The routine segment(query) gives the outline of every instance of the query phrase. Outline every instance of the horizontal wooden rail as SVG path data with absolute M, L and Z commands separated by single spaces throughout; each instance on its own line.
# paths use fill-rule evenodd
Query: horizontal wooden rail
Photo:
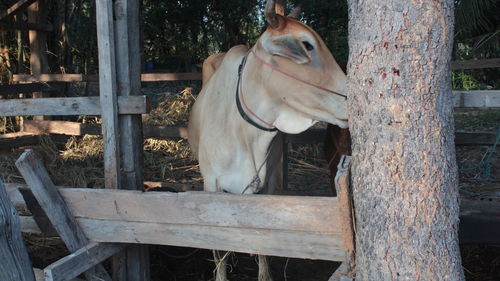
M 77 122 L 63 121 L 45 121 L 25 120 L 23 131 L 27 134 L 58 134 L 79 136 L 87 134 L 92 135 L 101 135 L 101 126 L 98 124 L 86 124 Z M 491 131 L 456 131 L 455 140 L 456 145 L 492 145 L 495 139 L 496 133 Z M 147 125 L 143 126 L 143 137 L 160 138 L 182 138 L 187 139 L 187 128 L 182 126 L 150 126 Z M 299 134 L 293 135 L 288 135 L 290 142 L 298 144 L 311 144 L 324 142 L 326 135 L 326 129 L 313 128 Z
M 500 205 L 498 200 L 493 200 L 471 199 L 461 198 L 460 217 L 461 221 L 459 234 L 461 243 L 500 243 Z M 119 218 L 121 215 L 128 216 L 125 212 L 129 212 L 130 207 L 120 205 L 129 200 L 124 200 L 122 195 L 120 199 L 117 209 L 113 211 L 111 215 L 105 217 L 105 221 L 99 224 L 108 229 L 105 230 L 97 230 L 95 236 L 104 242 L 111 242 L 109 240 L 125 240 L 125 237 L 112 239 L 114 238 L 108 238 L 113 235 L 112 230 L 114 230 L 121 235 L 125 232 L 125 229 L 119 229 L 119 221 L 114 218 Z M 26 188 L 26 185 L 20 184 L 11 184 L 7 183 L 6 186 L 9 198 L 18 209 L 26 209 L 26 205 L 23 198 L 18 189 L 21 188 Z M 41 233 L 41 231 L 31 216 L 20 216 L 23 233 Z M 128 225 L 129 228 L 132 226 L 141 227 L 142 224 L 148 225 L 148 229 L 155 229 L 143 218 L 149 216 L 148 213 L 157 207 L 152 206 L 148 209 L 141 210 L 138 215 L 143 217 L 136 218 L 132 220 L 143 221 Z M 88 226 L 83 230 L 90 231 L 98 226 L 93 222 L 93 219 L 76 219 L 80 222 L 86 221 L 83 223 Z M 314 203 L 308 201 L 309 197 L 291 197 L 285 196 L 283 203 L 291 203 L 287 198 L 300 198 L 301 204 Z M 164 197 L 164 193 L 160 192 L 153 192 L 144 194 L 153 197 L 160 196 L 154 200 L 154 204 Z M 161 239 L 157 234 L 149 234 L 145 239 L 149 241 L 153 240 L 161 243 Z M 76 200 L 84 195 L 74 196 L 64 192 L 67 190 L 62 192 L 64 198 L 74 198 L 71 200 Z M 83 208 L 86 216 L 92 217 L 101 217 L 101 215 L 93 215 L 87 214 L 87 207 L 82 206 L 72 208 L 77 209 Z M 143 203 L 136 204 L 131 202 L 132 209 L 137 210 Z M 114 204 L 109 204 L 109 202 L 114 202 L 114 198 L 110 198 L 112 200 L 105 204 L 109 208 L 114 208 Z M 197 210 L 193 210 L 191 214 L 195 213 L 199 215 L 205 207 Z M 133 239 L 134 234 L 126 233 L 126 239 Z M 178 214 L 176 210 L 168 209 L 174 213 L 183 216 L 185 212 Z M 168 232 L 166 228 L 161 228 L 162 233 Z M 107 226 L 105 222 L 110 222 L 115 225 Z M 183 200 L 180 204 L 188 204 L 187 200 Z M 322 225 L 331 224 L 334 222 L 323 222 Z M 270 212 L 269 208 L 260 211 L 262 212 Z M 236 201 L 232 201 L 226 206 L 231 206 Z M 162 212 L 153 217 L 163 216 Z M 191 223 L 198 218 L 190 218 Z M 146 229 L 140 230 L 139 228 L 140 233 L 146 232 Z M 335 204 L 329 207 L 325 207 L 325 212 Z M 170 220 L 167 216 L 161 220 Z M 229 219 L 229 224 L 236 222 Z M 233 217 L 226 214 L 227 219 Z M 136 229 L 128 229 L 133 233 Z M 276 247 L 280 247 L 283 243 L 279 243 Z M 293 206 L 288 206 L 287 209 L 293 208 Z M 171 192 L 166 194 L 171 197 Z M 320 201 L 325 197 L 319 197 Z M 194 205 L 192 209 L 198 209 Z M 239 206 L 240 210 L 245 206 Z M 147 199 L 149 197 L 144 197 L 143 200 Z M 255 195 L 254 196 L 261 197 L 261 195 Z M 172 207 L 177 207 L 180 205 L 175 205 Z M 212 218 L 212 223 L 216 218 Z M 217 200 L 214 204 L 221 201 Z M 301 228 L 305 228 L 304 224 Z M 137 237 L 141 241 L 141 237 Z M 202 233 L 197 234 L 202 236 Z M 276 198 L 283 198 L 281 196 Z M 136 241 L 131 243 L 138 243 Z M 83 203 L 78 205 L 84 205 Z M 165 235 L 171 235 L 166 233 Z
M 99 80 L 98 75 L 70 74 L 47 74 L 33 75 L 17 74 L 13 76 L 13 81 L 24 82 L 96 82 Z M 190 73 L 147 73 L 141 74 L 141 81 L 144 82 L 171 81 L 186 80 L 201 80 L 201 73 L 197 72 Z
M 20 0 L 14 4 L 7 9 L 7 10 L 0 12 L 0 20 L 3 20 L 16 14 L 27 8 L 30 5 L 36 1 L 37 0 Z
M 36 115 L 101 115 L 101 109 L 99 97 L 68 97 L 64 98 L 48 98 L 26 99 L 0 99 L 0 116 L 13 116 Z M 119 114 L 143 114 L 149 112 L 149 104 L 147 96 L 120 96 L 118 99 L 118 106 Z
M 457 61 L 453 61 L 451 65 L 451 69 L 453 70 L 468 69 L 474 69 L 495 68 L 499 68 L 500 66 L 500 58 L 496 58 L 492 59 L 483 59 L 475 60 Z
M 27 93 L 43 91 L 57 91 L 61 90 L 61 87 L 53 86 L 46 83 L 39 83 L 35 82 L 37 83 L 14 84 L 10 85 L 0 85 L 0 95 L 16 94 L 23 93 Z
M 330 260 L 343 260 L 343 254 L 338 212 L 338 199 L 331 197 L 315 197 L 252 195 L 237 195 L 224 193 L 190 192 L 180 193 L 93 189 L 59 188 L 60 193 L 88 239 L 95 242 L 132 243 L 157 244 L 214 249 L 280 256 Z M 9 196 L 15 205 L 20 205 L 23 198 L 8 186 Z M 36 228 L 30 219 L 21 220 L 29 224 L 31 229 Z
M 0 26 L 4 29 L 23 30 L 34 30 L 46 32 L 52 32 L 54 27 L 50 24 L 33 23 L 15 22 L 0 22 Z
M 469 91 L 453 91 L 454 103 L 454 108 L 500 108 L 500 90 L 473 90 Z

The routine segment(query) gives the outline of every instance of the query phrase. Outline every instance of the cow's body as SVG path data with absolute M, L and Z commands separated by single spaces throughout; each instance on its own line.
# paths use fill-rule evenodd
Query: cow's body
M 277 130 L 287 133 L 299 133 L 306 130 L 318 121 L 325 121 L 347 128 L 347 119 L 345 111 L 346 89 L 346 77 L 331 55 L 323 41 L 313 30 L 294 19 L 282 17 L 272 14 L 275 1 L 269 1 L 266 7 L 266 17 L 271 25 L 250 50 L 243 46 L 235 46 L 226 53 L 212 56 L 205 61 L 203 72 L 203 88 L 192 109 L 188 128 L 189 140 L 192 150 L 199 160 L 205 191 L 218 192 L 224 191 L 237 194 L 255 193 L 266 187 L 273 188 L 279 182 L 280 172 L 281 140 L 276 140 Z M 237 105 L 237 92 L 240 103 L 240 112 Z M 226 277 L 217 276 L 217 280 L 224 280 Z M 265 278 L 259 276 L 259 280 L 270 280 Z M 240 64 L 243 69 L 239 77 Z
M 271 132 L 262 131 L 250 125 L 239 115 L 235 100 L 237 77 L 239 64 L 249 50 L 244 46 L 235 46 L 223 58 L 219 66 L 212 75 L 207 77 L 210 82 L 204 86 L 192 110 L 189 125 L 189 140 L 192 148 L 197 155 L 204 180 L 204 191 L 224 191 L 237 194 L 258 192 L 263 186 L 266 181 L 266 175 L 267 167 L 266 160 L 273 156 L 279 157 L 279 153 L 273 152 L 267 153 L 273 138 L 277 135 L 277 131 Z M 259 169 L 259 185 L 254 185 L 246 188 L 255 178 Z M 280 161 L 273 157 L 272 161 Z

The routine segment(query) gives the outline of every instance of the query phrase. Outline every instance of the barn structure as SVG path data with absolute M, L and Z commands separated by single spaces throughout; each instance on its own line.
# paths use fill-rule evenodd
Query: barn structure
M 18 161 L 17 165 L 30 189 L 22 190 L 23 198 L 16 187 L 8 188 L 8 196 L 15 204 L 26 204 L 26 198 L 34 195 L 33 204 L 38 204 L 45 216 L 21 219 L 20 223 L 12 219 L 12 225 L 27 231 L 56 231 L 72 254 L 45 268 L 45 280 L 69 280 L 84 272 L 88 280 L 113 280 L 99 263 L 112 256 L 116 280 L 149 280 L 149 264 L 147 248 L 140 244 L 172 245 L 280 256 L 341 261 L 344 265 L 336 277 L 349 277 L 354 248 L 352 211 L 349 190 L 349 157 L 341 162 L 337 184 L 339 196 L 335 198 L 255 195 L 210 194 L 202 192 L 170 193 L 143 193 L 142 141 L 144 134 L 180 137 L 186 137 L 184 128 L 142 128 L 141 116 L 149 111 L 148 99 L 140 94 L 141 81 L 201 79 L 201 75 L 196 73 L 166 74 L 140 74 L 139 0 L 96 0 L 99 59 L 99 77 L 92 77 L 75 74 L 47 74 L 44 64 L 43 38 L 51 27 L 44 22 L 31 22 L 22 28 L 30 29 L 32 75 L 16 75 L 13 80 L 31 83 L 1 86 L 0 92 L 7 93 L 27 91 L 41 92 L 34 96 L 43 97 L 42 92 L 51 88 L 42 82 L 99 80 L 99 97 L 0 100 L 0 116 L 36 115 L 40 116 L 61 115 L 102 115 L 102 128 L 38 119 L 26 124 L 32 129 L 29 133 L 0 137 L 2 141 L 27 139 L 36 143 L 33 133 L 98 134 L 101 128 L 104 140 L 105 190 L 56 188 L 51 180 L 40 159 L 33 151 L 26 151 Z M 487 92 L 477 93 L 457 93 L 456 107 L 500 107 L 498 93 Z M 0 20 L 11 17 L 22 9 L 29 8 L 35 21 L 38 13 L 43 7 L 43 0 L 21 0 L 0 15 Z M 324 131 L 314 130 L 295 138 L 295 141 L 311 142 L 320 139 Z M 7 234 L 4 224 L 0 227 L 0 245 L 15 236 L 15 229 Z M 13 255 L 12 268 L 17 269 L 26 265 L 26 256 Z M 28 269 L 22 277 L 11 271 L 14 280 L 34 280 Z M 457 141 L 477 143 L 479 138 L 464 136 L 457 135 Z M 7 206 L 7 193 L 2 193 L 0 184 L 0 196 L 3 206 Z M 493 143 L 492 136 L 488 135 L 479 141 Z M 275 9 L 283 15 L 283 0 Z M 1 215 L 8 217 L 13 212 L 7 208 Z M 471 62 L 464 67 L 477 67 L 478 62 Z M 498 60 L 489 63 L 499 64 Z

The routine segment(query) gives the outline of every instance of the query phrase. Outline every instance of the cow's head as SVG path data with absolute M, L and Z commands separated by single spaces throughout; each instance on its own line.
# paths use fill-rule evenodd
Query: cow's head
M 295 133 L 303 131 L 317 121 L 323 121 L 343 127 L 347 127 L 347 117 L 345 109 L 346 103 L 346 77 L 323 41 L 315 31 L 291 16 L 285 17 L 274 13 L 275 1 L 267 1 L 265 15 L 269 26 L 259 39 L 254 49 L 255 55 L 267 64 L 260 69 L 268 80 L 267 91 L 280 104 L 282 113 L 275 124 L 280 130 L 289 133 Z M 286 75 L 276 70 L 281 70 L 290 75 Z M 291 116 L 298 116 L 301 118 L 295 118 Z

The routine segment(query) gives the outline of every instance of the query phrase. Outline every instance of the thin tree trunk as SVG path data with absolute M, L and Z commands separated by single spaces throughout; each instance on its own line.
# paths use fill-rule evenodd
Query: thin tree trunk
M 353 161 L 352 170 L 353 192 L 356 215 L 356 252 L 357 280 L 464 280 L 458 243 L 459 199 L 453 132 L 453 112 L 451 91 L 450 64 L 453 30 L 453 0 L 419 1 L 349 0 L 349 44 L 350 48 L 349 77 L 349 94 L 350 127 L 353 141 Z

